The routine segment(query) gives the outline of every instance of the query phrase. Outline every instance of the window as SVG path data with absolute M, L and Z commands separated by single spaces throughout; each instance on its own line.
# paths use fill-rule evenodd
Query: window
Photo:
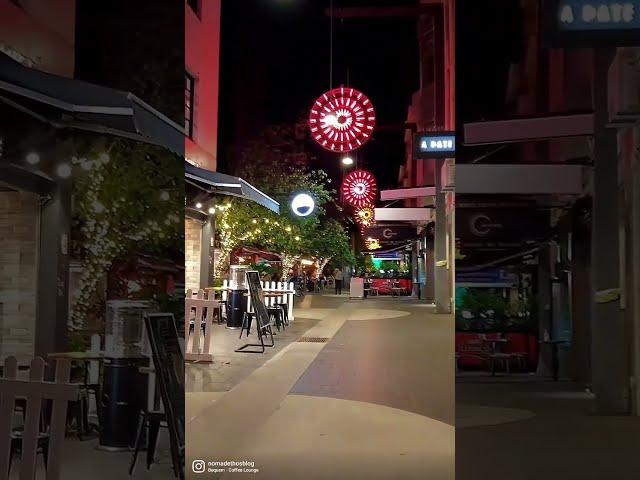
M 185 71 L 185 130 L 188 137 L 193 139 L 194 129 L 194 100 L 195 78 Z
M 201 10 L 201 0 L 187 0 L 187 3 L 192 10 L 196 15 L 199 19 L 200 18 Z

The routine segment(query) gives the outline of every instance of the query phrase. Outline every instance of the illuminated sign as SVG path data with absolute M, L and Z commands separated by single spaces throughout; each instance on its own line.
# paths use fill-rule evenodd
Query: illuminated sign
M 417 158 L 454 158 L 456 142 L 455 135 L 453 132 L 431 132 L 427 133 L 417 134 L 415 138 L 415 149 Z
M 313 198 L 310 194 L 306 193 L 297 193 L 293 198 L 291 202 L 291 209 L 296 216 L 303 217 L 309 216 L 315 209 L 315 202 Z
M 582 46 L 586 47 L 632 45 L 640 45 L 640 0 L 552 0 L 547 2 L 546 21 L 547 36 L 553 46 Z

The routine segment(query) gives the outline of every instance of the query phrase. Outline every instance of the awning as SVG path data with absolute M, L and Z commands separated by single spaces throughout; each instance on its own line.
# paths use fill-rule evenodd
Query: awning
M 588 178 L 587 173 L 590 169 L 581 165 L 548 164 L 459 164 L 456 167 L 456 194 L 508 194 L 531 195 L 579 195 L 583 193 Z
M 28 170 L 20 166 L 5 162 L 0 162 L 0 186 L 4 185 L 21 190 L 33 193 L 45 197 L 51 194 L 54 188 L 55 184 L 54 180 L 42 173 Z
M 72 128 L 119 136 L 163 147 L 179 155 L 184 156 L 184 129 L 131 93 L 59 76 L 26 67 L 4 54 L 0 54 L 0 101 L 52 125 L 57 128 Z
M 470 122 L 464 124 L 464 142 L 465 146 L 505 143 L 513 143 L 535 141 L 566 137 L 589 136 L 594 135 L 594 113 L 573 113 L 561 114 L 539 117 L 504 119 L 495 121 Z
M 279 203 L 241 178 L 217 172 L 211 171 L 197 167 L 185 161 L 185 175 L 187 182 L 192 184 L 210 194 L 217 194 L 228 195 L 252 201 L 278 214 L 280 210 Z
M 435 215 L 431 208 L 374 208 L 375 215 L 375 219 L 377 222 L 392 221 L 427 223 L 434 220 Z
M 432 197 L 436 195 L 436 188 L 432 187 L 424 186 L 425 187 L 403 188 L 386 190 L 382 190 L 380 197 L 382 201 L 390 201 L 403 199 Z

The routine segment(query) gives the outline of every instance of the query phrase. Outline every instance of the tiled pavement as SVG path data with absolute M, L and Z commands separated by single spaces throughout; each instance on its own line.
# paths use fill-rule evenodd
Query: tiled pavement
M 454 421 L 454 402 L 452 326 L 449 316 L 428 315 L 423 308 L 414 308 L 414 303 L 409 300 L 391 302 L 375 300 L 372 304 L 362 303 L 322 351 L 292 389 L 291 393 L 295 394 L 330 397 L 368 402 L 389 406 L 429 417 L 453 425 Z
M 156 452 L 156 461 L 149 470 L 146 469 L 145 458 L 146 452 L 141 452 L 138 458 L 137 465 L 132 476 L 127 475 L 132 457 L 132 452 L 108 452 L 96 450 L 97 440 L 80 441 L 70 438 L 65 442 L 63 453 L 63 463 L 62 480 L 113 480 L 117 479 L 148 480 L 154 479 L 163 480 L 174 480 L 170 458 L 168 440 L 166 429 L 161 429 L 158 448 Z M 46 476 L 42 456 L 37 456 L 37 472 L 35 480 L 45 480 Z M 18 480 L 20 471 L 20 459 L 14 459 L 10 480 Z
M 327 344 L 291 342 L 224 394 L 191 393 L 187 397 L 187 467 L 193 459 L 255 461 L 260 474 L 213 473 L 206 478 L 315 479 L 410 479 L 451 480 L 453 476 L 454 429 L 453 424 L 453 321 L 451 316 L 434 315 L 429 308 L 406 299 L 353 301 L 332 296 L 307 296 L 296 316 L 319 320 L 304 336 L 329 338 Z M 189 473 L 186 478 L 202 478 Z
M 582 480 L 625 480 L 640 477 L 640 417 L 596 415 L 592 413 L 592 395 L 581 385 L 570 382 L 554 382 L 528 376 L 516 376 L 495 378 L 471 376 L 458 377 L 456 388 L 456 410 L 459 415 L 470 412 L 469 406 L 481 417 L 493 417 L 482 424 L 476 419 L 465 428 L 469 419 L 463 418 L 456 431 L 456 480 L 532 480 L 545 479 Z M 475 411 L 479 405 L 488 412 Z M 505 410 L 515 410 L 515 412 L 504 415 Z
M 279 332 L 274 328 L 275 335 L 274 340 L 275 346 L 267 349 L 264 354 L 241 353 L 233 351 L 246 343 L 257 343 L 258 339 L 254 329 L 248 339 L 243 333 L 243 338 L 239 339 L 239 330 L 226 329 L 224 325 L 214 325 L 213 335 L 213 351 L 214 361 L 210 363 L 188 363 L 185 368 L 186 392 L 226 392 L 246 378 L 251 373 L 279 352 L 290 343 L 296 340 L 305 332 L 319 321 L 318 319 L 298 317 L 286 329 Z

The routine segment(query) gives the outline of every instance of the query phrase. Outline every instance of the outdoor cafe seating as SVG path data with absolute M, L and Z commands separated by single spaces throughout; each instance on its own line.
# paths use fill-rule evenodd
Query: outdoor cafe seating
M 508 374 L 514 371 L 525 371 L 537 361 L 537 347 L 529 341 L 528 337 L 515 333 L 476 333 L 456 332 L 456 369 L 464 368 L 469 369 L 487 369 L 491 375 L 495 375 L 497 371 L 501 370 Z

